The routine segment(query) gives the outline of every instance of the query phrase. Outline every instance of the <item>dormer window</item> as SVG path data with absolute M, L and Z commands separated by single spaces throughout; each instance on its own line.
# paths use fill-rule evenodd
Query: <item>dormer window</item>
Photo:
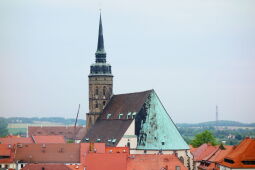
M 98 138 L 96 141 L 96 142 L 100 142 L 102 140 Z
M 131 117 L 131 113 L 130 111 L 127 115 L 127 119 L 130 119 Z
M 111 116 L 111 114 L 107 114 L 107 118 L 108 120 Z
M 132 117 L 132 119 L 134 119 L 136 115 L 136 112 L 133 112 Z
M 123 114 L 119 114 L 118 118 L 121 119 L 123 116 Z

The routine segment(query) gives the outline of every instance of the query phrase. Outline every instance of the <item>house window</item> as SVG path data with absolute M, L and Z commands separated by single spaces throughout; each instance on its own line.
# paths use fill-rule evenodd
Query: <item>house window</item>
M 182 156 L 178 159 L 183 163 L 184 163 L 184 158 Z
M 131 148 L 130 147 L 130 142 L 127 142 L 127 147 Z
M 25 167 L 23 166 L 25 165 L 21 164 L 21 168 Z
M 255 160 L 252 160 L 248 161 L 243 161 L 241 162 L 245 165 L 255 165 Z
M 181 170 L 180 166 L 176 166 L 175 169 L 176 170 Z
M 225 158 L 224 161 L 225 162 L 232 164 L 234 163 L 234 161 L 230 159 Z

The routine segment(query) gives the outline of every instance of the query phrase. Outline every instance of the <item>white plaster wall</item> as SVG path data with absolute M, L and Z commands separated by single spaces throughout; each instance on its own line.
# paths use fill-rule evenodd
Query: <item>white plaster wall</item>
M 198 166 L 200 165 L 200 162 L 196 161 L 195 163 L 194 161 L 195 168 L 194 166 L 194 170 L 198 170 Z
M 220 170 L 255 170 L 255 168 L 245 168 L 239 169 L 231 168 L 220 165 Z
M 120 140 L 118 144 L 117 143 L 117 147 L 123 147 L 127 146 L 127 143 L 130 142 L 130 149 L 135 149 L 137 146 L 137 136 L 135 134 L 135 120 L 133 120 L 129 127 L 126 131 L 122 138 Z
M 2 168 L 5 168 L 5 165 L 8 165 L 8 168 L 16 169 L 16 164 L 14 163 L 1 163 Z

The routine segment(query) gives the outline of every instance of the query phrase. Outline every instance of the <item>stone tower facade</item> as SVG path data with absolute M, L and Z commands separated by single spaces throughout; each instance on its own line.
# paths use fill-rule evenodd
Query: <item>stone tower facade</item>
M 90 73 L 88 77 L 89 79 L 89 113 L 87 113 L 86 118 L 86 125 L 88 129 L 94 124 L 104 108 L 110 99 L 113 93 L 113 76 L 111 72 L 111 65 L 107 63 L 106 62 L 106 53 L 104 48 L 103 29 L 102 25 L 101 14 L 100 13 L 99 30 L 98 39 L 97 50 L 95 54 L 96 59 L 95 63 L 90 66 Z

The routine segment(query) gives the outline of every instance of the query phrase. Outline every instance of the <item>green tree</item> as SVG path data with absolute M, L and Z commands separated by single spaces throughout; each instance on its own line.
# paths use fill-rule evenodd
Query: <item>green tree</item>
M 193 140 L 191 141 L 191 145 L 194 147 L 198 147 L 203 144 L 206 143 L 213 144 L 211 145 L 216 145 L 217 143 L 216 139 L 212 133 L 210 131 L 206 130 L 204 132 L 197 134 Z
M 0 137 L 4 137 L 8 135 L 8 129 L 7 128 L 8 124 L 6 120 L 7 119 L 1 118 L 0 119 Z

